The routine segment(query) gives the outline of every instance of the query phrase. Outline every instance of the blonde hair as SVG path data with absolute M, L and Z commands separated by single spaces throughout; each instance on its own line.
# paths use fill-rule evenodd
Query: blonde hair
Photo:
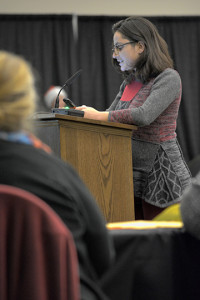
M 4 51 L 0 51 L 0 130 L 7 131 L 14 131 L 25 130 L 29 128 L 28 121 L 29 116 L 34 113 L 35 109 L 36 101 L 37 96 L 34 84 L 34 77 L 30 65 L 21 57 L 17 55 Z

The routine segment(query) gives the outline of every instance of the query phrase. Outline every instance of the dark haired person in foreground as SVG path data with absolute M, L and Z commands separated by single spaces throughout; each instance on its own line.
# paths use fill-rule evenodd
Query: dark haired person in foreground
M 182 222 L 185 230 L 189 233 L 194 237 L 200 240 L 200 171 L 199 171 L 196 176 L 192 178 L 190 186 L 188 186 L 187 190 L 186 188 L 183 194 L 178 200 L 176 204 L 172 205 L 166 209 L 154 218 L 154 221 L 175 221 Z
M 120 21 L 113 25 L 113 62 L 115 67 L 122 75 L 124 79 L 120 87 L 119 92 L 110 107 L 105 111 L 98 111 L 93 108 L 84 105 L 76 108 L 85 112 L 84 117 L 92 119 L 130 124 L 134 124 L 138 126 L 138 130 L 133 130 L 132 139 L 133 175 L 136 219 L 152 219 L 165 208 L 177 201 L 191 181 L 191 175 L 184 159 L 176 137 L 176 124 L 182 92 L 180 75 L 173 68 L 173 62 L 169 54 L 167 44 L 159 34 L 155 26 L 147 19 L 140 17 L 130 17 Z
M 61 218 L 73 235 L 77 251 L 79 262 L 81 293 L 81 300 L 106 300 L 107 298 L 103 293 L 98 285 L 98 281 L 110 266 L 113 260 L 113 247 L 105 225 L 105 221 L 94 199 L 75 171 L 70 165 L 55 157 L 51 152 L 51 150 L 33 135 L 29 133 L 30 129 L 28 125 L 30 124 L 29 116 L 33 114 L 35 107 L 36 92 L 34 86 L 34 80 L 30 66 L 23 58 L 0 50 L 0 184 L 4 184 L 18 187 L 33 193 L 47 203 Z
M 181 198 L 180 206 L 180 210 L 183 223 L 186 231 L 187 231 L 192 235 L 198 239 L 200 239 L 200 171 L 192 180 L 192 182 L 190 186 L 184 193 Z

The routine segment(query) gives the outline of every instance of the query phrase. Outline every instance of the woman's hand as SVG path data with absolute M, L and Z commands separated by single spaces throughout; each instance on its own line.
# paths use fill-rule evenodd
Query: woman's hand
M 87 105 L 84 105 L 76 107 L 77 111 L 78 110 L 90 111 L 88 110 L 92 111 L 96 111 L 97 113 L 97 110 L 91 107 L 85 106 Z
M 91 107 L 87 107 L 86 105 L 81 105 L 83 106 L 79 106 L 75 108 L 78 110 L 84 111 L 84 118 L 93 119 L 95 120 L 108 121 L 108 112 L 102 112 L 95 109 Z

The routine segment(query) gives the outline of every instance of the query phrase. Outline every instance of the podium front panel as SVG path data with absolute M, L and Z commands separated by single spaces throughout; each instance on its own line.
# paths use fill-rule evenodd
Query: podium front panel
M 134 200 L 132 164 L 131 135 L 133 131 L 118 127 L 102 126 L 102 124 L 80 122 L 73 119 L 68 119 L 64 120 L 59 120 L 60 130 L 60 144 L 61 158 L 66 161 L 72 164 L 78 172 L 80 176 L 88 187 L 95 198 L 106 219 L 107 222 L 126 221 L 134 220 Z

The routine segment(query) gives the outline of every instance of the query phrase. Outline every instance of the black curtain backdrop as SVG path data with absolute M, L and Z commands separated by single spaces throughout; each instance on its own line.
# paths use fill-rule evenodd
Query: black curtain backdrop
M 0 15 L 0 50 L 7 50 L 15 53 L 21 55 L 29 61 L 33 67 L 37 77 L 38 91 L 41 97 L 41 102 L 43 99 L 42 94 L 52 85 L 63 85 L 67 78 L 74 72 L 73 67 L 74 50 L 75 46 L 74 42 L 72 26 L 72 15 L 13 15 Z
M 37 74 L 38 90 L 40 97 L 40 108 L 37 110 L 43 110 L 43 96 L 46 90 L 52 85 L 63 85 L 66 80 L 79 69 L 83 70 L 80 77 L 67 89 L 70 98 L 78 105 L 85 104 L 103 110 L 109 106 L 117 93 L 122 80 L 121 75 L 117 73 L 113 68 L 111 62 L 112 30 L 111 29 L 114 22 L 126 17 L 100 16 L 77 16 L 77 23 L 78 27 L 74 26 L 74 19 L 72 15 L 0 15 L 0 49 L 10 51 L 22 55 L 31 63 Z M 160 33 L 168 44 L 170 53 L 174 61 L 175 68 L 179 73 L 182 79 L 183 91 L 182 101 L 179 114 L 177 129 L 178 139 L 182 148 L 187 163 L 200 153 L 200 88 L 199 84 L 200 80 L 200 16 L 195 17 L 146 17 L 156 25 Z

